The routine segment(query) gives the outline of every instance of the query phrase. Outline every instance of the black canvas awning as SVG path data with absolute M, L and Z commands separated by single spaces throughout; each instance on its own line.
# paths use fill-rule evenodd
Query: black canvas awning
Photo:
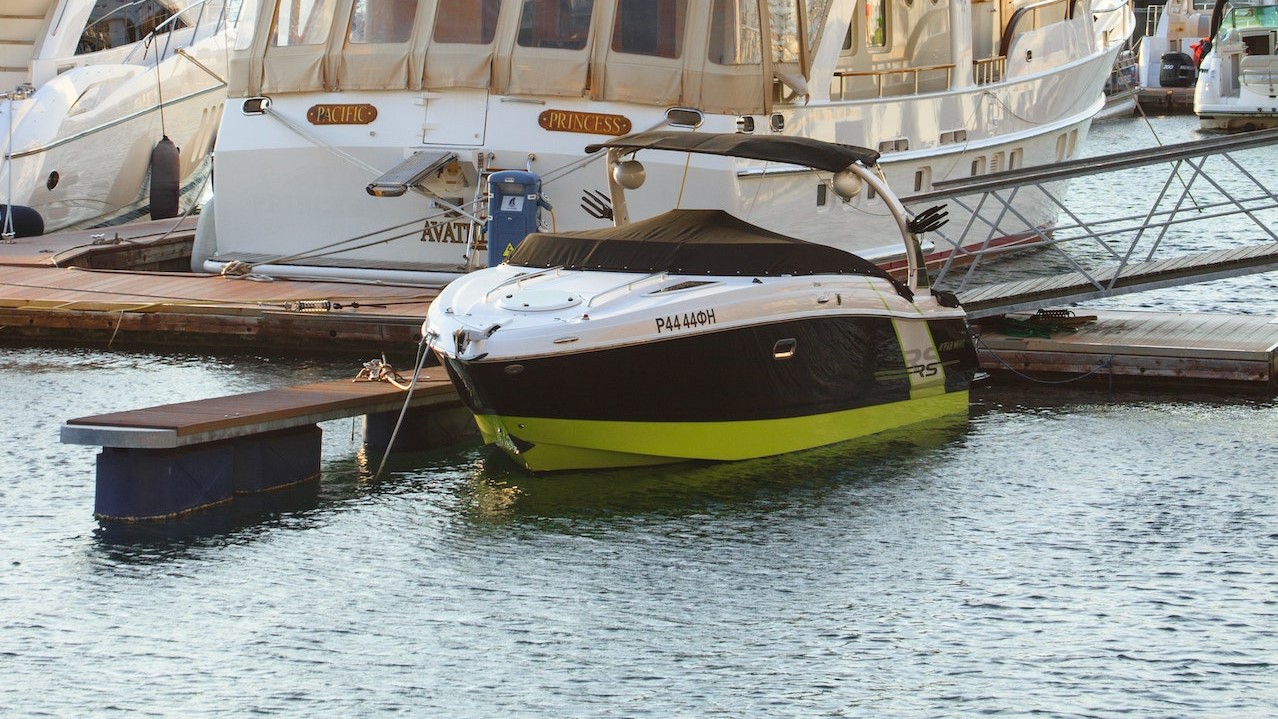
M 841 171 L 854 163 L 870 166 L 877 162 L 879 153 L 870 149 L 822 141 L 804 137 L 778 136 L 758 136 L 746 134 L 712 133 L 700 133 L 677 131 L 652 131 L 619 137 L 605 142 L 589 145 L 584 149 L 591 154 L 605 148 L 642 149 L 655 149 L 727 156 L 800 165 L 833 172 Z
M 555 233 L 528 234 L 508 260 L 509 264 L 528 267 L 585 270 L 721 276 L 770 276 L 828 274 L 856 274 L 894 280 L 874 263 L 837 248 L 792 238 L 755 226 L 722 210 L 676 209 L 652 218 L 613 228 Z

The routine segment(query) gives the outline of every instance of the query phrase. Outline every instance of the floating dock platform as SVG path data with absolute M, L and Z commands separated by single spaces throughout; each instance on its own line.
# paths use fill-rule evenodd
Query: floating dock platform
M 168 519 L 231 502 L 235 497 L 285 489 L 320 478 L 321 421 L 365 415 L 365 442 L 373 448 L 386 448 L 402 413 L 405 419 L 394 449 L 418 449 L 450 443 L 475 432 L 473 420 L 447 379 L 420 376 L 411 393 L 391 383 L 380 381 L 341 381 L 318 383 L 71 419 L 61 428 L 62 443 L 102 446 L 97 462 L 95 514 L 102 519 L 131 521 Z
M 1101 311 L 1077 310 L 1078 316 L 1071 317 L 1060 312 L 1037 321 L 1028 316 L 1019 321 L 993 320 L 981 325 L 977 351 L 984 371 L 1055 381 L 1072 377 L 1145 384 L 1170 384 L 1180 387 L 1211 385 L 1268 392 L 1278 389 L 1278 318 L 1267 316 L 1135 311 Z
M 63 342 L 129 347 L 215 348 L 222 351 L 302 350 L 357 353 L 364 356 L 412 350 L 420 336 L 420 325 L 437 290 L 420 286 L 350 281 L 288 280 L 257 276 L 223 276 L 188 272 L 195 219 L 142 222 L 115 227 L 24 238 L 0 246 L 0 339 Z

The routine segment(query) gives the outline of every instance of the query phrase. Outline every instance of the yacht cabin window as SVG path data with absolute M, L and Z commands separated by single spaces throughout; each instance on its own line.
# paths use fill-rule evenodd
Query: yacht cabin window
M 686 0 L 619 0 L 614 20 L 611 49 L 615 52 L 677 59 L 681 57 L 687 5 Z
M 97 0 L 76 49 L 77 55 L 101 51 L 133 43 L 142 39 L 180 11 L 181 7 L 175 7 L 173 2 L 162 2 L 158 0 Z M 165 29 L 176 29 L 187 27 L 187 23 L 180 16 Z
M 774 1 L 769 3 L 770 16 L 769 21 L 772 45 L 772 58 L 775 63 L 800 63 L 800 16 L 799 9 L 793 0 L 786 2 L 778 2 Z
M 354 44 L 371 43 L 402 43 L 408 41 L 411 35 L 417 6 L 417 0 L 356 0 L 353 6 L 349 28 L 349 41 Z
M 854 13 L 852 19 L 847 29 L 841 48 L 840 56 L 845 57 L 857 54 L 860 51 L 857 43 L 857 17 Z
M 761 63 L 760 34 L 760 20 L 757 3 L 735 0 L 715 0 L 712 10 L 708 59 L 720 65 L 755 65 Z
M 271 36 L 270 45 L 277 47 L 283 47 L 305 45 L 313 45 L 325 43 L 331 26 L 334 12 L 334 0 L 280 0 L 277 5 Z
M 818 42 L 830 10 L 831 0 L 806 0 L 806 13 L 807 39 L 808 47 L 814 49 Z
M 1273 27 L 1278 25 L 1278 7 L 1266 5 L 1264 6 L 1244 6 L 1232 7 L 1225 13 L 1221 24 L 1221 28 Z
M 491 43 L 495 36 L 501 0 L 439 0 L 436 14 L 433 41 L 441 43 L 475 44 L 486 45 Z
M 585 47 L 590 28 L 593 0 L 525 0 L 522 11 L 517 41 L 519 46 L 526 47 L 579 50 Z
M 888 48 L 888 27 L 889 0 L 866 0 L 866 46 L 872 51 L 882 51 Z

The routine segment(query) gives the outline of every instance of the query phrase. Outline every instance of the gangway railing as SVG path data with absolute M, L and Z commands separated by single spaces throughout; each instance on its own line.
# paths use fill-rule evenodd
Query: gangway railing
M 902 199 L 914 211 L 944 202 L 955 221 L 928 236 L 945 260 L 934 272 L 934 284 L 963 295 L 975 296 L 981 286 L 1041 280 L 1032 291 L 1034 306 L 1117 295 L 1147 289 L 1278 269 L 1278 254 L 1262 249 L 1249 252 L 1248 262 L 1219 264 L 1220 253 L 1245 249 L 1249 242 L 1258 248 L 1278 247 L 1278 195 L 1270 188 L 1278 185 L 1278 170 L 1266 155 L 1252 151 L 1278 144 L 1278 129 L 1269 129 L 1020 169 L 935 184 L 934 190 Z M 1115 200 L 1110 206 L 1083 206 L 1066 188 L 1084 183 L 1103 183 Z M 1176 272 L 1143 282 L 1153 264 L 1178 257 Z M 1007 295 L 1002 305 L 1023 310 L 1028 297 Z M 1046 226 L 1039 224 L 1044 208 L 1055 210 L 1056 222 Z M 986 296 L 984 314 L 998 312 L 999 302 Z M 1139 184 L 1123 185 L 1136 172 Z M 1026 208 L 1036 206 L 1038 214 L 1032 218 Z

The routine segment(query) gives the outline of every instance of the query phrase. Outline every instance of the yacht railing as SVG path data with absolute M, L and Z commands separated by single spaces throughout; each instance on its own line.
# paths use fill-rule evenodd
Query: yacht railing
M 854 78 L 867 77 L 873 79 L 878 97 L 884 97 L 887 87 L 899 88 L 903 83 L 895 83 L 889 84 L 889 79 L 910 76 L 910 80 L 904 86 L 908 88 L 912 81 L 912 91 L 893 94 L 919 94 L 921 90 L 921 83 L 920 76 L 925 73 L 945 71 L 945 88 L 951 87 L 955 65 L 951 64 L 924 66 L 872 71 L 837 71 L 833 74 L 839 81 L 839 99 L 846 99 L 846 78 Z
M 1005 56 L 1009 53 L 1012 43 L 1018 35 L 1028 31 L 1040 29 L 1056 22 L 1046 23 L 1042 22 L 1042 15 L 1049 9 L 1063 8 L 1063 19 L 1068 20 L 1076 16 L 1076 4 L 1080 0 L 1043 0 L 1036 3 L 1022 7 L 1015 11 L 1009 19 L 1006 25 L 1000 41 L 999 55 Z M 1032 26 L 1022 28 L 1023 23 Z
M 1007 56 L 997 56 L 973 61 L 975 82 L 979 85 L 989 84 L 998 82 L 1004 77 L 1006 65 Z
M 654 280 L 660 280 L 665 278 L 667 273 L 664 271 L 649 274 L 637 279 L 624 282 L 606 289 L 594 295 L 587 303 L 587 307 L 593 307 L 602 297 L 620 292 L 624 292 L 628 293 L 643 284 L 649 283 Z
M 162 33 L 165 37 L 163 50 L 156 49 L 156 63 L 169 55 L 174 32 L 182 28 L 177 27 L 177 23 L 187 12 L 199 9 L 193 21 L 188 20 L 192 33 L 186 47 L 190 46 L 200 38 L 200 29 L 205 20 L 205 11 L 207 10 L 208 0 L 198 0 L 176 12 L 149 32 L 146 37 L 131 50 L 124 60 L 125 64 L 131 62 L 138 51 L 142 51 L 142 60 L 145 61 L 147 55 L 157 39 Z M 227 21 L 228 7 L 227 3 L 223 3 L 218 17 L 209 35 L 216 35 Z
M 513 285 L 522 288 L 526 281 L 535 279 L 544 278 L 548 276 L 557 277 L 564 268 L 563 266 L 556 266 L 528 273 L 522 273 L 514 276 L 500 283 L 494 287 L 485 294 L 484 301 L 486 302 L 491 298 L 493 294 L 506 287 Z
M 1144 33 L 1145 36 L 1153 36 L 1156 34 L 1159 21 L 1166 11 L 1166 4 L 1162 5 L 1149 5 L 1146 9 L 1146 25 Z

